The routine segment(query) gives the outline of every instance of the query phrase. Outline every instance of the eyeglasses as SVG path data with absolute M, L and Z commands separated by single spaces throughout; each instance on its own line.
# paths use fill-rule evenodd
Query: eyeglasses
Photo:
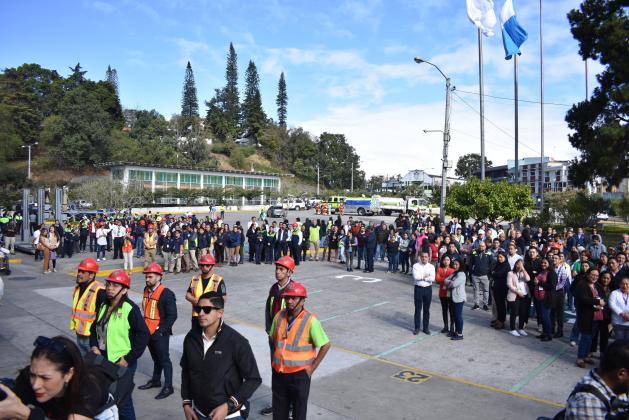
M 56 353 L 61 353 L 67 348 L 63 342 L 50 338 L 42 336 L 38 336 L 33 344 L 37 348 L 46 348 L 51 350 Z
M 212 306 L 195 306 L 195 309 L 194 307 L 195 312 L 199 313 L 203 312 L 205 314 L 210 314 L 212 310 L 219 310 L 223 308 L 220 308 Z

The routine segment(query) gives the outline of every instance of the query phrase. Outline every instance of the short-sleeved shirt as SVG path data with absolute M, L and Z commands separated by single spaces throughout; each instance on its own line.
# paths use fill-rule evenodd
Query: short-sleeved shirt
M 329 343 L 329 339 L 324 331 L 320 322 L 317 318 L 313 315 L 310 322 L 309 331 L 309 342 L 313 344 L 313 346 L 318 348 L 323 346 Z M 269 336 L 273 337 L 275 330 L 276 325 L 274 321 L 278 318 L 275 317 L 269 331 Z

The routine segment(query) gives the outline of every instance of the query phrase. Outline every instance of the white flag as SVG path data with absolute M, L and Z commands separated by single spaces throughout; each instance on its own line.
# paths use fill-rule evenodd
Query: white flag
M 493 36 L 493 28 L 497 21 L 494 9 L 493 0 L 466 0 L 468 17 L 472 23 L 480 29 L 484 35 L 489 36 L 487 37 Z

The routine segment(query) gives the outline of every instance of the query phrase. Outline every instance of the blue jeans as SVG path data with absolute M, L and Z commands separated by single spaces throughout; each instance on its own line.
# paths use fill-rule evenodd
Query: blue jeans
M 384 244 L 378 243 L 377 245 L 375 257 L 373 258 L 377 259 L 380 258 L 381 261 L 384 261 L 386 244 Z
M 463 333 L 463 323 L 464 325 L 463 316 L 463 311 L 465 301 L 461 302 L 453 303 L 454 309 L 454 313 L 455 331 L 457 334 L 462 335 Z
M 541 317 L 543 329 L 543 334 L 547 336 L 552 336 L 551 329 L 550 313 L 550 309 L 546 307 L 543 303 L 538 301 L 539 302 L 537 307 L 541 314 Z
M 415 330 L 428 330 L 430 315 L 430 307 L 432 295 L 432 287 L 426 287 L 414 286 L 414 303 L 415 307 L 414 316 L 414 326 Z M 419 325 L 422 324 L 422 311 L 423 313 L 423 328 Z
M 590 352 L 592 345 L 593 338 L 596 334 L 600 326 L 600 321 L 592 321 L 592 330 L 588 332 L 580 331 L 581 336 L 580 337 L 578 345 L 578 349 L 577 358 L 582 359 L 586 357 Z
M 83 355 L 87 354 L 90 350 L 90 347 L 89 336 L 85 336 L 77 334 L 76 337 L 77 344 L 82 354 Z
M 365 256 L 366 252 L 365 248 L 358 247 L 357 250 L 357 259 L 358 259 L 356 268 L 360 268 L 360 265 L 361 261 L 365 259 Z
M 97 259 L 102 258 L 106 257 L 105 256 L 106 245 L 96 245 L 96 253 Z
M 136 256 L 138 257 L 142 257 L 144 254 L 144 246 L 143 239 L 142 237 L 138 237 L 136 240 Z
M 399 255 L 400 254 L 397 253 L 393 254 L 387 254 L 388 260 L 388 271 L 392 272 L 396 272 L 398 269 L 398 263 Z
M 576 320 L 572 328 L 569 340 L 571 342 L 577 342 L 579 339 L 579 335 L 580 335 L 576 322 Z
M 120 420 L 136 420 L 132 398 L 131 394 L 128 399 L 122 407 L 119 407 L 119 416 Z M 129 363 L 127 368 L 130 375 L 134 376 L 137 366 L 137 361 Z

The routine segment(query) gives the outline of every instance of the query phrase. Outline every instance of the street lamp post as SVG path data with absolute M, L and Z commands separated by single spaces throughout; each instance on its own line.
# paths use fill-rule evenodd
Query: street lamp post
M 319 197 L 320 193 L 320 167 L 318 162 L 317 164 L 317 197 Z
M 27 174 L 27 178 L 30 179 L 31 179 L 31 148 L 39 143 L 37 142 L 35 142 L 30 144 L 20 146 L 23 148 L 28 148 L 28 159 Z
M 352 160 L 351 165 L 351 188 L 350 186 L 351 192 L 353 192 L 354 180 L 354 163 Z
M 450 123 L 451 101 L 451 79 L 444 74 L 438 66 L 419 57 L 415 57 L 414 60 L 417 64 L 425 63 L 430 65 L 437 69 L 444 78 L 446 82 L 446 93 L 445 116 L 445 120 L 443 134 L 443 147 L 441 192 L 440 203 L 440 218 L 441 222 L 445 223 L 445 204 L 447 181 L 448 157 L 448 147 L 450 139 Z

